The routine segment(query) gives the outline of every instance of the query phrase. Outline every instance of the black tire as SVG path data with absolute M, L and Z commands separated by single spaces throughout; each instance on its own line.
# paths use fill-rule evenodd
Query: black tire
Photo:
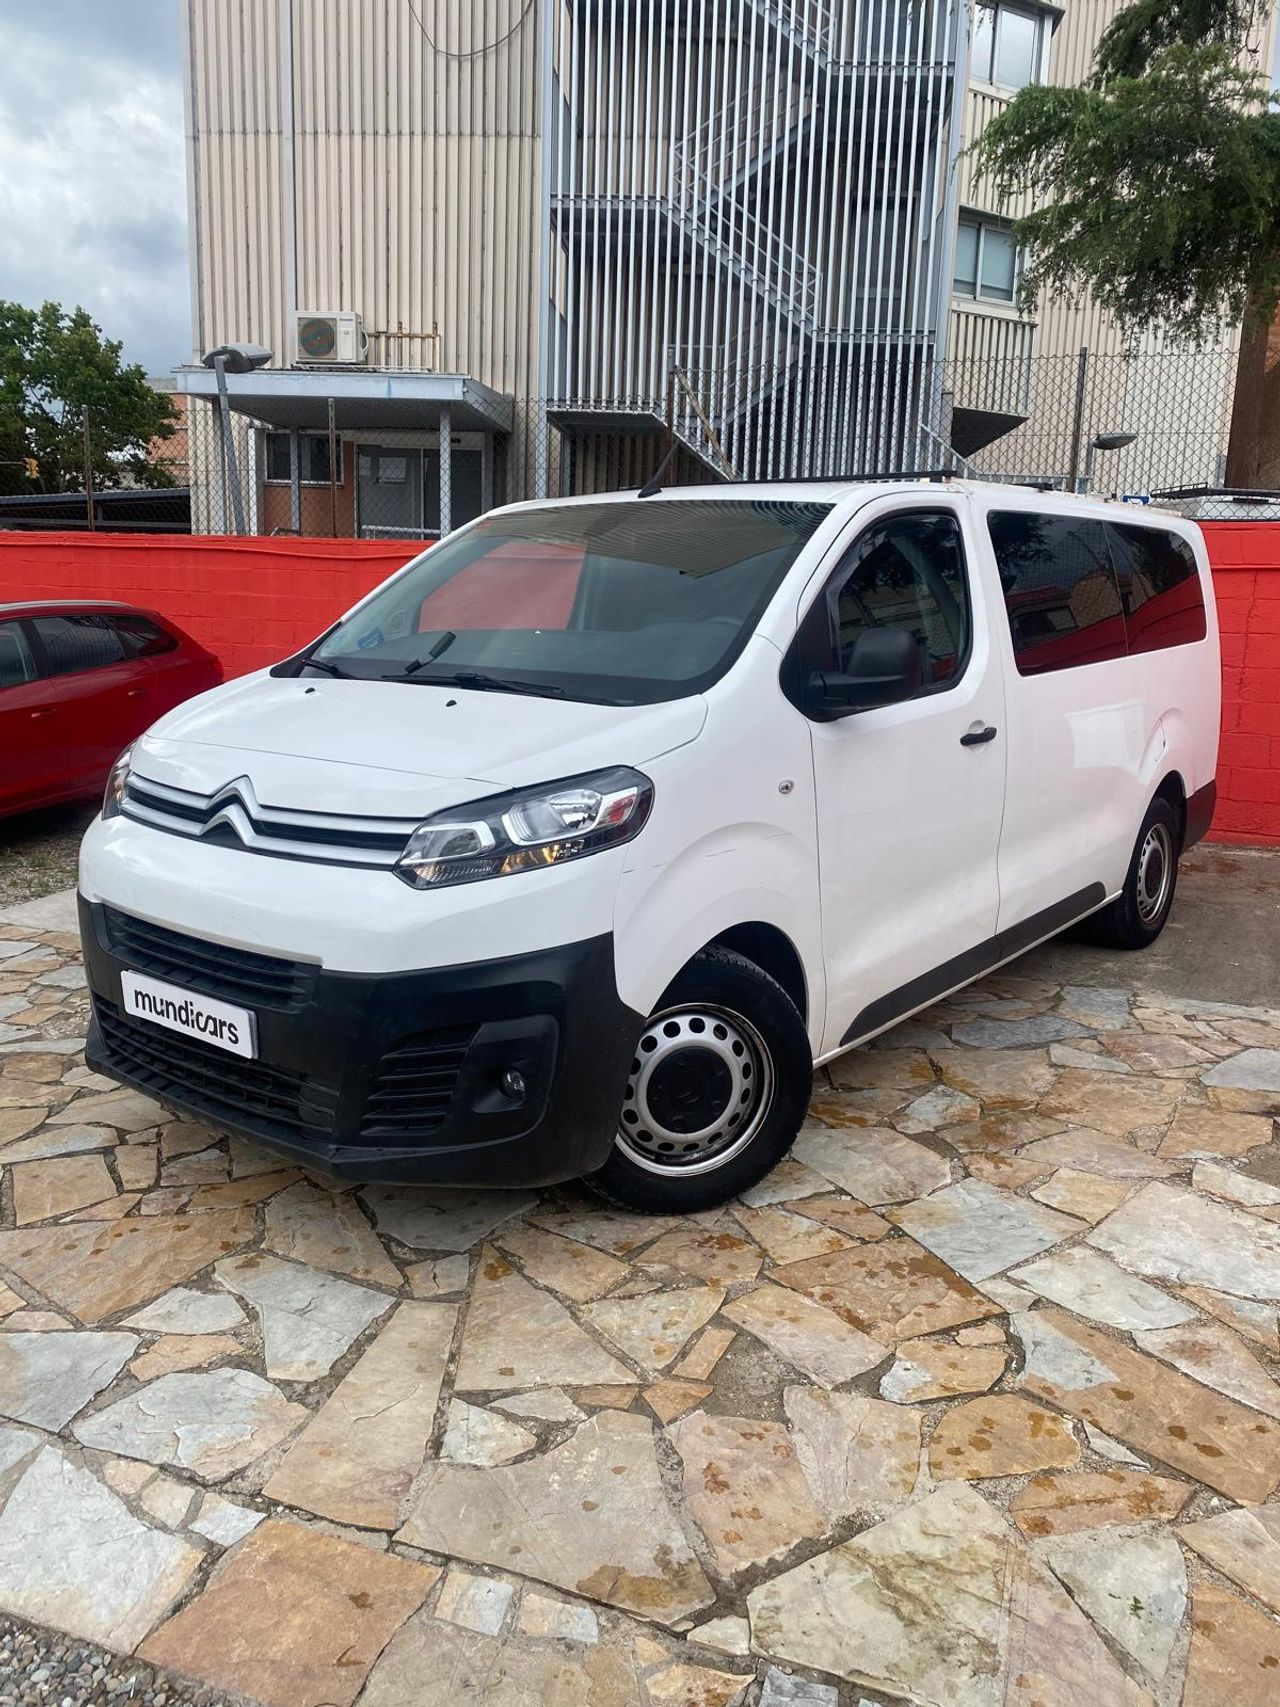
M 1156 940 L 1166 924 L 1176 891 L 1181 835 L 1180 818 L 1168 800 L 1159 795 L 1151 804 L 1138 835 L 1123 890 L 1111 903 L 1084 921 L 1078 931 L 1084 939 L 1101 946 L 1127 950 L 1144 949 Z
M 639 1042 L 620 1117 L 618 1139 L 606 1164 L 586 1182 L 612 1204 L 647 1213 L 692 1213 L 721 1205 L 763 1178 L 788 1151 L 804 1119 L 812 1086 L 812 1055 L 803 1020 L 785 990 L 751 961 L 727 948 L 711 947 L 698 953 L 666 990 Z

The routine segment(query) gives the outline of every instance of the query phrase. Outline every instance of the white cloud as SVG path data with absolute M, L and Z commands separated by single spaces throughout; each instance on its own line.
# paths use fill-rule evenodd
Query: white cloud
M 35 305 L 47 299 L 86 308 L 109 337 L 124 341 L 124 356 L 159 374 L 190 356 L 190 327 L 181 79 L 174 0 L 115 0 L 107 6 L 59 3 L 42 16 L 32 7 L 18 19 L 0 12 L 0 160 L 0 297 Z

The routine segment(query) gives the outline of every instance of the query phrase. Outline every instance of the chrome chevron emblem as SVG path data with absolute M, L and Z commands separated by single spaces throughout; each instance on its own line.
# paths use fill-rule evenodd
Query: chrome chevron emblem
M 208 803 L 209 815 L 197 833 L 202 837 L 221 825 L 226 824 L 247 847 L 255 841 L 254 820 L 262 816 L 249 777 L 242 775 L 226 784 L 211 797 Z

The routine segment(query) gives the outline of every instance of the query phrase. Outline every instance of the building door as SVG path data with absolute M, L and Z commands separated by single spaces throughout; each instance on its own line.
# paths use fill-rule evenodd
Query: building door
M 483 452 L 479 449 L 454 445 L 451 454 L 451 528 L 455 529 L 480 515 L 484 511 L 483 492 Z M 428 531 L 438 532 L 440 524 L 440 452 L 436 449 L 428 449 L 425 455 L 426 509 Z
M 357 478 L 358 530 L 361 537 L 380 538 L 421 538 L 424 533 L 422 450 L 363 444 L 358 449 Z

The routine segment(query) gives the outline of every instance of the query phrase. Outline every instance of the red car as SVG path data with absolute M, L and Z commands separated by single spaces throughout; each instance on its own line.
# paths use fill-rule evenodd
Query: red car
M 0 605 L 0 816 L 85 797 L 101 789 L 119 752 L 167 710 L 222 681 L 220 662 L 165 617 L 114 601 L 52 601 Z

